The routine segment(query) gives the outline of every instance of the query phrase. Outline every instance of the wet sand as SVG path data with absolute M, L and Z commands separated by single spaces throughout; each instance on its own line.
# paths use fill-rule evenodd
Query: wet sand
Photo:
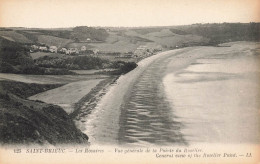
M 254 44 L 241 42 L 233 45 L 229 48 L 218 48 L 209 50 L 213 52 L 197 59 L 187 67 L 175 72 L 168 70 L 168 74 L 164 77 L 165 90 L 168 98 L 177 117 L 177 121 L 182 122 L 185 126 L 180 130 L 188 144 L 209 143 L 217 143 L 236 144 L 240 143 L 249 144 L 254 144 L 259 143 L 260 134 L 259 127 L 259 96 L 260 56 L 254 53 L 254 49 L 258 48 Z M 176 63 L 173 61 L 169 64 L 169 68 Z M 203 49 L 199 52 L 203 54 Z

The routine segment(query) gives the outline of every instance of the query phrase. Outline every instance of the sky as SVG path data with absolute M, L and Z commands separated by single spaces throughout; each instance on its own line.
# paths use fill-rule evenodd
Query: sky
M 251 22 L 260 22 L 260 0 L 0 0 L 0 27 L 26 27 L 49 28 L 85 26 L 111 26 L 115 27 L 124 26 L 128 27 L 151 26 L 161 26 L 182 25 L 198 23 L 211 23 L 234 22 L 240 22 L 244 23 Z

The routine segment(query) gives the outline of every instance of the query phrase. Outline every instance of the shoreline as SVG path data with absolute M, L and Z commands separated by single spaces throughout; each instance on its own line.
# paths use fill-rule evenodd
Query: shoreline
M 76 117 L 80 116 L 81 113 L 84 113 L 84 116 L 89 114 L 91 113 L 93 108 L 95 108 L 97 104 L 99 99 L 102 98 L 103 95 L 107 93 L 101 91 L 106 90 L 107 90 L 109 86 L 112 86 L 110 85 L 116 82 L 116 81 L 120 76 L 120 75 L 118 76 L 112 76 L 99 82 L 94 88 L 92 88 L 90 92 L 81 98 L 78 102 L 74 103 L 73 107 L 71 108 L 74 108 L 74 111 L 68 115 L 73 119 L 80 120 Z M 87 107 L 87 111 L 82 111 L 86 109 Z M 86 112 L 88 113 L 85 113 Z
M 190 49 L 185 47 L 184 49 L 179 49 L 162 52 L 144 59 L 138 62 L 138 66 L 133 70 L 124 75 L 122 75 L 116 80 L 116 84 L 110 87 L 106 93 L 99 101 L 97 106 L 93 109 L 92 113 L 81 120 L 75 121 L 80 124 L 76 125 L 81 131 L 89 136 L 89 142 L 95 144 L 117 144 L 118 135 L 119 131 L 120 117 L 121 111 L 120 111 L 129 90 L 132 86 L 136 78 L 138 78 L 146 68 L 146 67 L 154 62 L 157 58 L 174 53 L 174 54 L 178 54 L 183 51 Z

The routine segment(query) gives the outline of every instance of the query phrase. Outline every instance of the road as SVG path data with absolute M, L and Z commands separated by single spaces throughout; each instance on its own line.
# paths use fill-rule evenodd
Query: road
M 82 119 L 83 124 L 79 127 L 90 137 L 90 142 L 94 144 L 105 144 L 112 145 L 116 144 L 131 145 L 191 145 L 197 143 L 254 143 L 259 142 L 259 104 L 257 99 L 259 96 L 259 79 L 260 75 L 259 68 L 259 45 L 251 42 L 239 42 L 235 43 L 230 43 L 229 47 L 191 47 L 164 52 L 140 61 L 136 69 L 123 76 L 118 79 L 117 83 L 111 86 L 91 114 Z

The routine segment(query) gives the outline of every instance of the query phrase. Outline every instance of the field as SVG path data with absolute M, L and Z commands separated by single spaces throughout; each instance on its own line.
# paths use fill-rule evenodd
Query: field
M 92 89 L 104 79 L 92 79 L 94 80 L 89 80 L 83 81 L 73 82 L 58 88 L 46 91 L 29 97 L 30 100 L 38 100 L 42 101 L 46 103 L 58 105 L 62 107 L 68 114 L 72 113 L 74 111 L 73 104 L 77 103 L 81 98 L 88 94 L 91 90 Z

